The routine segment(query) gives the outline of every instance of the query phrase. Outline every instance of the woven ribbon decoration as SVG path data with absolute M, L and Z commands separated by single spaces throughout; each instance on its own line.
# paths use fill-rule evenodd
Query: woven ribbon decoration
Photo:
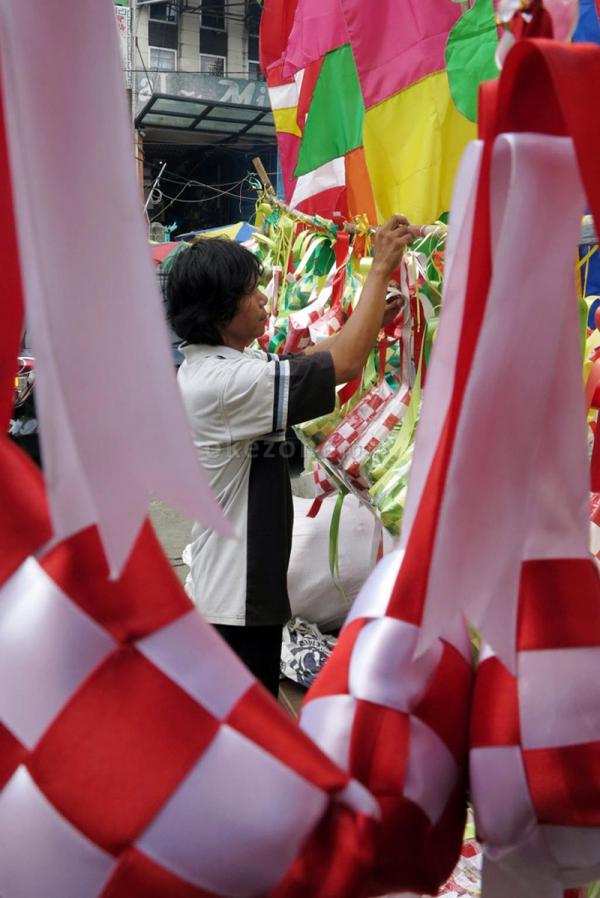
M 458 612 L 419 657 L 415 657 L 421 633 L 429 558 L 425 543 L 411 539 L 409 523 L 403 530 L 404 549 L 393 552 L 380 562 L 357 598 L 332 655 L 306 698 L 300 724 L 336 763 L 369 788 L 381 805 L 383 826 L 377 832 L 376 865 L 368 894 L 397 890 L 434 894 L 449 876 L 460 854 L 466 813 L 467 743 L 471 686 L 471 648 L 464 623 Z M 435 444 L 435 427 L 441 426 L 436 380 L 447 381 L 447 356 L 456 352 L 456 329 L 451 322 L 461 315 L 476 182 L 478 155 L 470 148 L 458 174 L 453 205 L 453 227 L 449 233 L 443 317 L 429 378 L 434 385 L 424 398 L 423 419 L 435 422 L 428 439 Z M 413 488 L 415 503 L 428 501 L 423 479 Z
M 317 894 L 340 897 L 359 895 L 372 858 L 378 807 L 366 790 L 331 763 L 257 683 L 187 599 L 147 523 L 119 580 L 112 583 L 95 527 L 78 534 L 34 560 L 25 541 L 20 550 L 9 537 L 22 509 L 37 536 L 48 534 L 43 487 L 38 473 L 3 437 L 3 510 L 13 476 L 19 475 L 20 500 L 2 520 L 3 580 L 0 592 L 0 889 L 3 898 L 160 898 L 242 898 L 269 893 L 273 898 L 304 897 L 319 882 Z
M 572 278 L 572 251 L 577 243 L 580 215 L 587 201 L 600 221 L 600 174 L 593 149 L 600 139 L 598 117 L 587 118 L 581 96 L 572 88 L 575 79 L 596 92 L 600 87 L 600 48 L 589 46 L 568 47 L 547 41 L 525 41 L 508 58 L 495 97 L 491 89 L 483 97 L 488 182 L 480 180 L 479 233 L 486 233 L 486 197 L 491 199 L 490 235 L 491 277 L 487 306 L 504 286 L 504 315 L 510 306 L 519 306 L 520 327 L 528 332 L 540 318 L 530 288 L 508 294 L 503 247 L 512 255 L 512 279 L 518 284 L 528 267 L 543 295 L 543 315 L 554 320 L 552 343 L 536 356 L 535 378 L 545 380 L 546 388 L 528 488 L 514 610 L 513 651 L 506 652 L 503 638 L 496 642 L 501 657 L 486 648 L 477 675 L 471 734 L 471 788 L 478 832 L 485 849 L 483 884 L 485 896 L 560 896 L 563 889 L 579 886 L 600 877 L 600 685 L 597 675 L 600 646 L 600 585 L 596 566 L 589 557 L 586 518 L 589 478 L 584 433 L 585 411 L 582 393 L 577 314 Z M 526 258 L 528 241 L 513 239 L 515 214 L 525 233 L 538 220 L 557 221 L 558 233 L 545 240 L 538 257 Z M 502 154 L 500 133 L 511 130 L 537 133 L 515 135 L 510 160 Z M 498 232 L 495 204 L 506 192 L 505 236 Z M 479 276 L 485 278 L 485 265 L 479 266 Z

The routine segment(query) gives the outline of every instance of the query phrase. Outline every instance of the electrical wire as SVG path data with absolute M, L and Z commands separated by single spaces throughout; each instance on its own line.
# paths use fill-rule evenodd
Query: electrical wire
M 233 187 L 237 188 L 241 182 L 239 179 L 234 181 L 211 184 L 206 183 L 193 179 L 186 180 L 181 177 L 167 177 L 163 174 L 161 178 L 161 182 L 166 182 L 180 185 L 185 183 L 186 186 L 191 186 L 205 188 L 210 190 L 214 190 L 218 192 L 221 187 Z M 244 177 L 247 178 L 249 173 Z
M 202 199 L 184 200 L 170 197 L 158 189 L 157 191 L 163 199 L 168 199 L 174 202 L 176 201 L 180 203 L 189 204 L 202 204 L 219 199 L 220 197 L 216 196 L 201 198 Z M 250 200 L 254 197 L 249 194 L 247 195 L 243 195 L 242 198 Z M 237 198 L 237 191 L 226 194 L 221 195 L 235 195 Z M 169 206 L 165 206 L 159 214 L 162 214 Z
M 237 182 L 234 189 L 227 191 L 218 191 L 216 196 L 192 200 L 180 200 L 179 198 L 184 191 L 188 188 L 188 184 L 184 185 L 177 195 L 173 197 L 168 196 L 158 189 L 162 197 L 170 200 L 150 221 L 154 221 L 176 202 L 185 203 L 191 203 L 202 204 L 217 199 L 221 196 L 231 195 L 236 192 L 236 189 L 248 181 L 249 177 L 247 174 L 241 181 Z

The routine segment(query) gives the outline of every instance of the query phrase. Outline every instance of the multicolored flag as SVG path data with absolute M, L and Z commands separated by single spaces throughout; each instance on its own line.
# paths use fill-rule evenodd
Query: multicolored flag
M 444 54 L 449 33 L 462 14 L 460 6 L 451 0 L 380 0 L 375 16 L 370 6 L 357 0 L 298 0 L 285 6 L 266 0 L 261 24 L 262 64 L 267 78 L 276 125 L 287 202 L 301 210 L 326 215 L 337 212 L 347 217 L 365 213 L 372 222 L 400 212 L 415 221 L 432 221 L 449 208 L 454 175 L 464 147 L 474 135 L 474 126 L 458 111 L 451 98 Z

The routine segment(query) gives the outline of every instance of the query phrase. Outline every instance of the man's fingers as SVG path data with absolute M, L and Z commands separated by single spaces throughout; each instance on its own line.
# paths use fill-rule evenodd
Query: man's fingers
M 390 224 L 392 228 L 396 228 L 400 226 L 407 226 L 410 224 L 407 218 L 402 215 L 396 214 L 391 216 L 389 220 L 389 224 Z

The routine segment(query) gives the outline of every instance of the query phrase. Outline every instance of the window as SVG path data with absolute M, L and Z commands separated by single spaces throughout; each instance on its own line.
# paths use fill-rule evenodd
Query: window
M 248 76 L 249 80 L 261 81 L 264 80 L 261 70 L 260 65 L 258 61 L 248 60 Z
M 259 62 L 259 33 L 261 9 L 256 0 L 247 0 L 246 13 L 247 41 L 248 73 L 249 80 L 263 80 Z
M 199 40 L 199 48 L 201 60 L 205 57 L 216 57 L 223 58 L 222 62 L 212 64 L 222 67 L 222 71 L 216 71 L 210 70 L 212 74 L 224 74 L 225 62 L 228 52 L 228 37 L 225 24 L 225 9 L 224 0 L 202 0 Z M 201 61 L 201 72 L 203 70 Z
M 248 34 L 248 59 L 255 61 L 259 59 L 259 39 L 258 35 Z
M 258 36 L 260 23 L 261 12 L 261 8 L 256 0 L 247 0 L 246 19 L 248 35 Z
M 201 23 L 201 27 L 221 31 L 225 31 L 225 5 L 224 0 L 202 0 Z
M 200 72 L 202 73 L 214 75 L 220 77 L 224 77 L 225 73 L 225 57 L 205 54 L 200 54 Z
M 175 50 L 155 47 L 149 47 L 149 53 L 150 69 L 162 71 L 176 71 L 177 67 L 177 55 Z
M 177 51 L 178 45 L 178 38 L 177 3 L 166 3 L 154 4 L 149 7 L 148 36 L 148 45 L 152 47 L 173 50 Z
M 178 16 L 177 4 L 174 2 L 164 2 L 160 3 L 152 4 L 149 7 L 149 20 L 177 24 Z

